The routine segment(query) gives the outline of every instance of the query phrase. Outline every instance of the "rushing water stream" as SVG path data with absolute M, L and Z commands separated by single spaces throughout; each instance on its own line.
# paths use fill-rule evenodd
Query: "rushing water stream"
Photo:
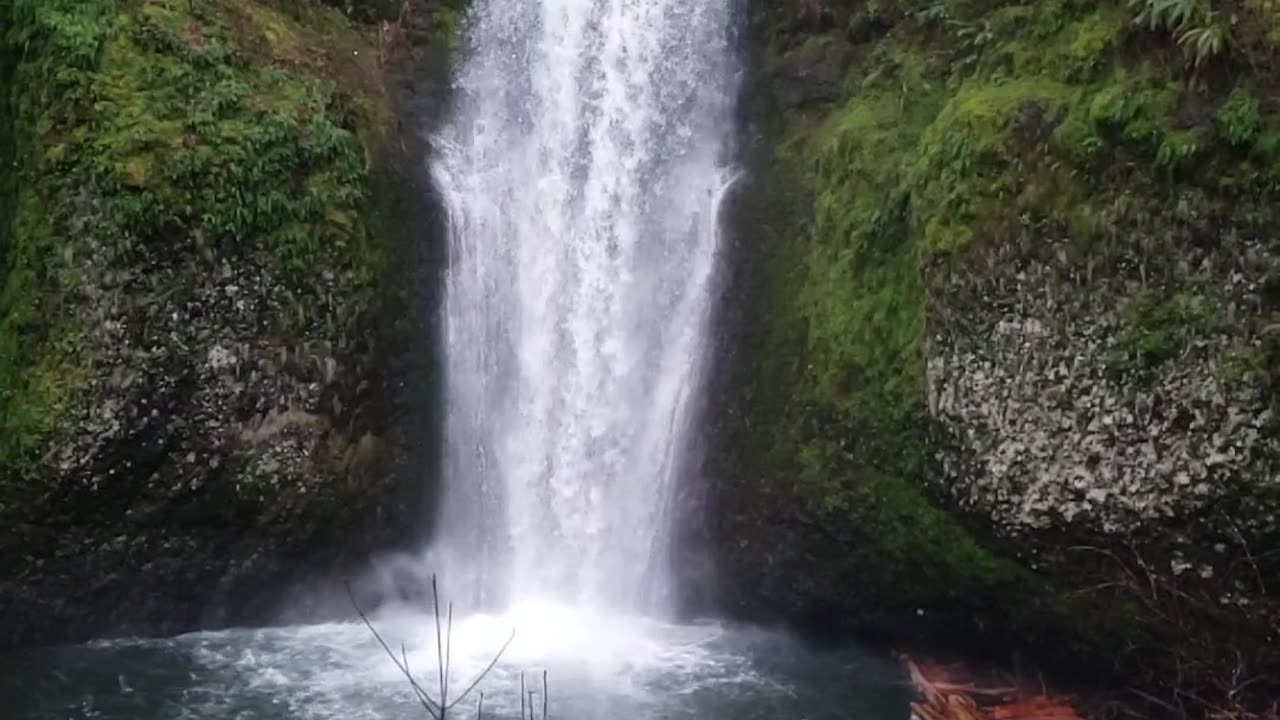
M 728 155 L 737 80 L 731 45 L 731 0 L 481 0 L 473 10 L 469 50 L 457 77 L 457 109 L 437 139 L 436 178 L 447 199 L 451 237 L 445 308 L 448 416 L 443 517 L 430 565 L 473 602 L 500 603 L 530 595 L 553 597 L 564 602 L 650 610 L 667 594 L 666 554 L 672 502 L 696 413 L 718 240 L 717 206 L 732 176 Z

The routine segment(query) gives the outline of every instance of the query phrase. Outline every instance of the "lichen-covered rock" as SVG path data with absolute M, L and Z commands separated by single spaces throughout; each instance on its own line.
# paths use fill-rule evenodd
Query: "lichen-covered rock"
M 1145 281 L 1134 262 L 1091 272 L 1057 251 L 1070 240 L 1030 236 L 1025 243 L 1009 242 L 973 258 L 971 271 L 945 273 L 930 298 L 928 369 L 930 412 L 945 432 L 934 449 L 942 471 L 939 481 L 960 502 L 985 514 L 1005 532 L 1023 535 L 1067 524 L 1115 536 L 1168 520 L 1187 521 L 1246 493 L 1274 497 L 1280 490 L 1280 441 L 1267 390 L 1254 374 L 1239 369 L 1242 351 L 1261 345 L 1263 328 L 1251 319 L 1263 302 L 1259 292 L 1265 267 L 1247 257 L 1278 257 L 1255 243 L 1225 241 L 1208 253 L 1191 248 L 1168 268 L 1147 270 Z M 1223 520 L 1216 540 L 1231 541 L 1238 532 L 1257 539 L 1280 531 L 1280 507 L 1260 503 L 1250 512 L 1238 512 Z M 1135 334 L 1159 334 L 1159 356 L 1135 345 Z M 1161 314 L 1156 327 L 1143 328 L 1141 315 Z M 1208 549 L 1204 536 L 1182 542 Z
M 266 618 L 277 592 L 311 575 L 354 569 L 376 547 L 409 541 L 421 525 L 425 394 L 432 379 L 420 286 L 430 286 L 426 212 L 405 212 L 403 195 L 423 206 L 421 142 L 397 132 L 387 65 L 375 27 L 355 24 L 321 3 L 155 0 L 119 5 L 109 0 L 19 0 L 5 9 L 5 168 L 0 256 L 5 261 L 0 312 L 0 536 L 0 646 L 126 631 L 155 632 Z

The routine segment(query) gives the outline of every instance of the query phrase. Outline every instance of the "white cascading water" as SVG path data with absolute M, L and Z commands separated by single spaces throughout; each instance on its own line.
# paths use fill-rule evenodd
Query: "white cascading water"
M 442 513 L 429 560 L 456 599 L 491 606 L 527 597 L 624 610 L 647 610 L 666 593 L 666 549 L 675 486 L 696 414 L 718 240 L 717 207 L 733 173 L 727 161 L 737 77 L 730 39 L 731 0 L 478 0 L 470 17 L 469 47 L 456 78 L 456 111 L 437 138 L 433 171 L 447 203 L 450 239 L 445 308 L 447 422 Z

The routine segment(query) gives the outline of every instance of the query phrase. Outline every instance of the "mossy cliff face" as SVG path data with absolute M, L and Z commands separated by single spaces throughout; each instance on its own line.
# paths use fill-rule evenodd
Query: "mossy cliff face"
M 1164 8 L 1088 2 L 756 2 L 751 17 L 757 43 L 752 184 L 736 213 L 737 265 L 730 287 L 731 354 L 713 397 L 712 502 L 728 598 L 745 612 L 777 610 L 899 640 L 948 638 L 1141 677 L 1139 683 L 1209 686 L 1228 682 L 1238 660 L 1247 676 L 1278 677 L 1280 557 L 1280 434 L 1275 419 L 1280 246 L 1275 233 L 1280 161 L 1280 95 L 1272 79 L 1280 38 L 1270 5 L 1185 6 L 1185 21 Z
M 387 285 L 388 266 L 399 260 L 389 184 L 396 169 L 418 161 L 404 155 L 385 78 L 392 48 L 374 25 L 360 25 L 322 3 L 242 0 L 18 0 L 4 9 L 4 215 L 0 217 L 0 521 L 7 530 L 0 542 L 0 645 L 125 630 L 163 630 L 253 616 L 264 609 L 265 590 L 311 572 L 340 568 L 373 546 L 401 536 L 419 509 L 418 480 L 404 472 L 414 438 L 399 436 L 391 427 L 413 389 L 393 356 L 410 330 L 380 318 L 401 316 L 405 293 Z

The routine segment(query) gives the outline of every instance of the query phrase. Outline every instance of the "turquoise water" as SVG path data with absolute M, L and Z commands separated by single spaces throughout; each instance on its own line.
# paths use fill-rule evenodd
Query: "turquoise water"
M 483 668 L 515 628 L 515 639 L 496 667 L 450 717 L 475 718 L 480 691 L 484 692 L 484 718 L 519 718 L 520 677 L 523 672 L 541 718 L 541 673 L 548 673 L 548 717 L 574 720 L 659 718 L 724 720 L 860 718 L 867 720 L 904 720 L 910 695 L 900 672 L 885 659 L 853 652 L 817 652 L 780 633 L 718 623 L 675 625 L 638 619 L 602 616 L 551 606 L 526 608 L 502 617 L 478 616 L 456 621 L 450 651 L 452 696 Z M 237 720 L 379 720 L 426 717 L 397 669 L 363 624 L 349 623 L 205 632 L 164 639 L 124 639 L 25 651 L 0 656 L 0 716 L 17 720 L 160 720 L 202 718 Z M 402 611 L 382 613 L 372 620 L 389 644 L 399 650 L 425 686 L 438 693 L 434 625 L 429 616 Z

